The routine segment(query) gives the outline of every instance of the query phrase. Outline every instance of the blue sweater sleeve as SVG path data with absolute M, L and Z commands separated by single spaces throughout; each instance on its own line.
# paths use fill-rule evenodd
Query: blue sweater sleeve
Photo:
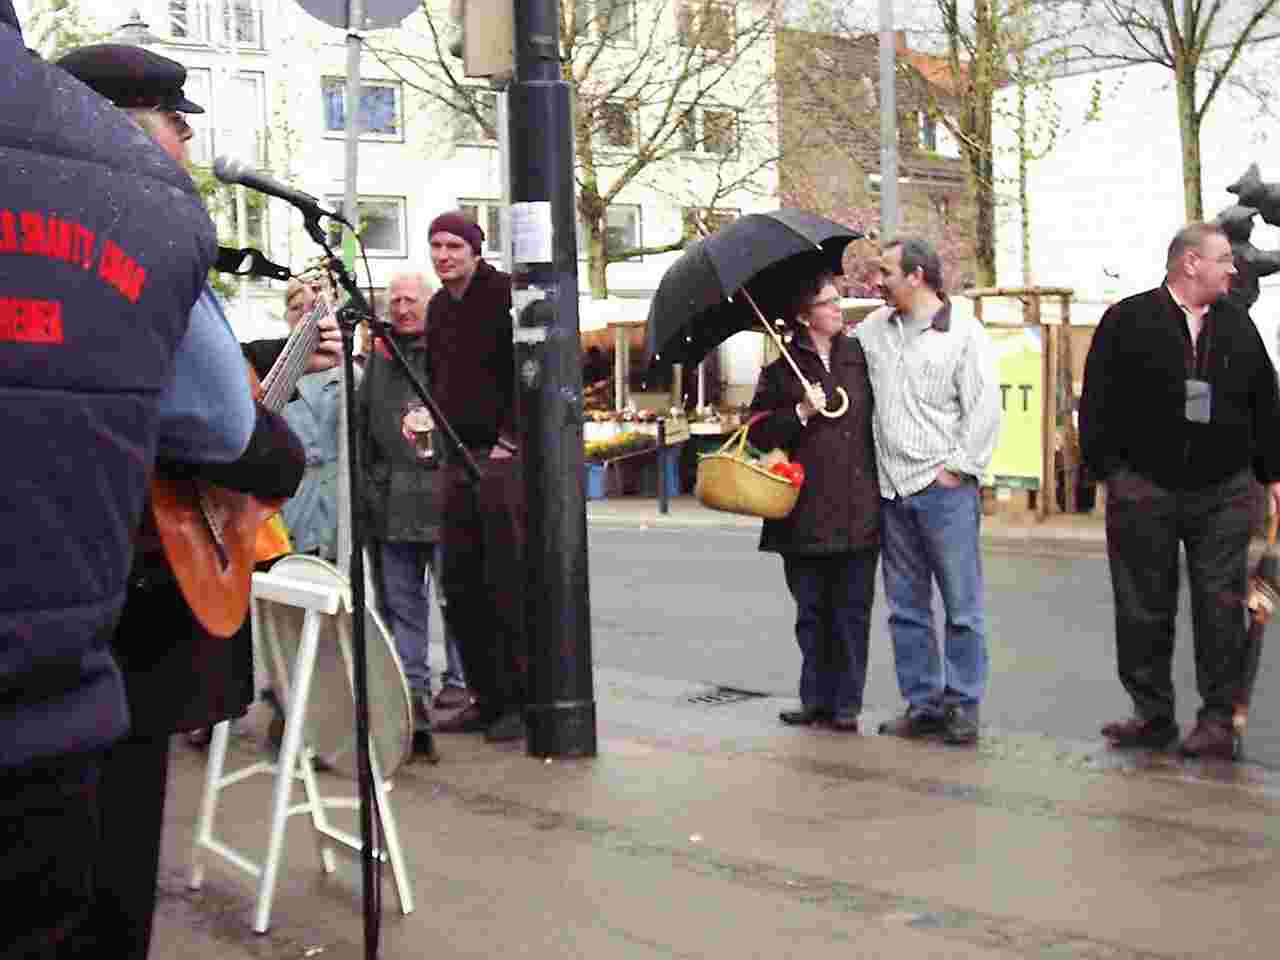
M 247 365 L 239 345 L 212 291 L 206 286 L 192 310 L 189 327 L 175 355 L 173 380 L 160 396 L 158 454 L 162 458 L 198 463 L 234 462 L 246 449 L 255 424 L 256 415 L 248 379 Z

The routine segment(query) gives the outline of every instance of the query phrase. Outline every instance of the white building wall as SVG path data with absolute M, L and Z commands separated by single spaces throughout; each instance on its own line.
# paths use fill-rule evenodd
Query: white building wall
M 212 154 L 245 155 L 243 129 L 255 121 L 219 107 L 231 101 L 223 92 L 225 77 L 239 69 L 265 76 L 265 117 L 257 120 L 268 127 L 268 173 L 319 197 L 341 196 L 344 184 L 344 138 L 324 131 L 321 78 L 346 76 L 345 34 L 310 17 L 292 0 L 262 0 L 264 49 L 229 51 L 225 45 L 173 41 L 169 36 L 169 0 L 124 0 L 103 4 L 92 12 L 106 30 L 117 27 L 136 6 L 154 33 L 167 39 L 153 48 L 184 63 L 190 71 L 209 70 L 213 79 L 210 93 Z M 374 286 L 382 288 L 397 271 L 420 270 L 432 279 L 426 228 L 432 217 L 468 198 L 498 201 L 502 193 L 498 147 L 455 144 L 452 112 L 431 104 L 406 86 L 402 86 L 402 140 L 383 142 L 361 139 L 356 192 L 362 197 L 403 197 L 407 240 L 403 255 L 370 257 Z M 682 231 L 681 209 L 705 192 L 715 171 L 709 161 L 691 158 L 639 179 L 620 193 L 615 202 L 640 205 L 643 244 L 656 245 L 676 240 Z M 251 285 L 248 302 L 230 303 L 228 313 L 242 340 L 283 333 L 283 283 L 269 282 Z M 280 200 L 269 200 L 270 258 L 297 270 L 322 251 L 303 232 L 301 214 Z M 608 280 L 612 290 L 652 291 L 676 253 L 609 265 Z M 759 177 L 760 189 L 740 192 L 719 202 L 746 212 L 776 207 L 776 174 L 769 170 Z M 397 80 L 389 70 L 366 53 L 361 62 L 362 80 Z M 768 70 L 773 58 L 772 41 L 741 69 Z M 671 4 L 641 0 L 642 7 L 661 8 L 670 18 Z M 586 259 L 580 261 L 580 288 L 586 288 Z M 647 313 L 647 301 L 636 301 L 640 319 Z M 774 108 L 757 102 L 751 106 L 757 114 Z M 236 246 L 235 236 L 221 236 L 221 243 Z M 584 318 L 593 314 L 589 303 L 584 303 Z M 361 262 L 360 282 L 368 282 Z M 204 0 L 215 9 L 221 0 Z M 776 131 L 776 113 L 768 113 Z M 746 155 L 743 164 L 759 161 Z

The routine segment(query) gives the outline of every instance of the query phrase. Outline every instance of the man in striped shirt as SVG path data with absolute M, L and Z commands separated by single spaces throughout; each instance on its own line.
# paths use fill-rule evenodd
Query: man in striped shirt
M 912 738 L 938 735 L 951 744 L 971 744 L 977 741 L 979 708 L 987 683 L 988 663 L 979 534 L 979 481 L 992 457 L 1000 421 L 1000 397 L 985 330 L 974 318 L 957 314 L 943 292 L 940 259 L 929 243 L 907 238 L 887 244 L 881 257 L 880 280 L 885 304 L 854 329 L 867 357 L 875 404 L 874 432 L 881 496 L 883 577 L 900 691 L 908 704 L 903 716 L 880 727 L 880 732 Z M 947 617 L 940 656 L 932 618 L 932 581 L 938 581 Z

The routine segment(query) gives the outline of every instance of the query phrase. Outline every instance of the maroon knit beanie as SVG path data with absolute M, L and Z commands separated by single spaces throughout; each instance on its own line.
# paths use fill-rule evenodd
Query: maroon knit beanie
M 428 239 L 438 232 L 445 232 L 453 234 L 462 238 L 470 245 L 476 255 L 481 255 L 485 235 L 480 226 L 471 220 L 462 211 L 450 211 L 437 216 L 430 224 L 428 234 Z

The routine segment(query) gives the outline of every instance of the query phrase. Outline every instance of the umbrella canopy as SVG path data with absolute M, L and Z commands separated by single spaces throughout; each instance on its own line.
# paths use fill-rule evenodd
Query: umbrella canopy
M 797 280 L 822 268 L 840 273 L 844 246 L 863 235 L 841 224 L 802 210 L 784 209 L 741 217 L 714 233 L 691 244 L 663 276 L 649 309 L 646 345 L 652 363 L 697 363 L 709 350 L 737 332 L 759 324 L 746 298 L 733 296 L 745 287 L 770 320 L 784 308 Z

